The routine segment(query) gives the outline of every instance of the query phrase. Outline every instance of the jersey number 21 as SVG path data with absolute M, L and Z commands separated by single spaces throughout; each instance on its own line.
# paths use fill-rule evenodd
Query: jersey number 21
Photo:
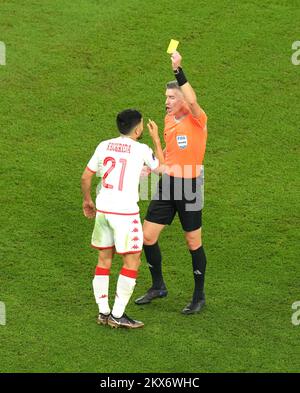
M 103 166 L 106 166 L 110 164 L 110 166 L 104 174 L 103 177 L 102 181 L 103 187 L 110 189 L 114 188 L 115 187 L 111 184 L 106 183 L 106 179 L 110 173 L 114 170 L 116 165 L 116 161 L 115 158 L 111 157 L 106 157 L 103 162 Z M 125 172 L 127 161 L 126 159 L 120 158 L 119 161 L 122 165 L 119 181 L 118 188 L 119 192 L 123 190 L 123 183 Z

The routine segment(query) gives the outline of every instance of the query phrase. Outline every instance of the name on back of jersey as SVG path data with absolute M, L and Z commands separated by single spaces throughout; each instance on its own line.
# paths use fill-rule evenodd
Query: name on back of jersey
M 116 143 L 110 142 L 107 147 L 107 151 L 113 151 L 121 153 L 128 153 L 130 154 L 131 149 L 131 145 L 119 143 Z

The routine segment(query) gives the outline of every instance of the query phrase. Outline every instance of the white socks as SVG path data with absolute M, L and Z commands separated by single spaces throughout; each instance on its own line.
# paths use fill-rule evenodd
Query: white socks
M 118 280 L 117 285 L 115 300 L 113 308 L 112 313 L 114 317 L 119 318 L 123 315 L 126 307 L 130 299 L 134 289 L 136 283 L 137 271 L 128 269 L 122 267 Z M 102 268 L 97 266 L 96 268 L 95 275 L 93 281 L 93 287 L 95 299 L 98 305 L 99 309 L 99 313 L 107 315 L 111 312 L 108 301 L 109 279 L 110 270 Z
M 121 270 L 118 280 L 114 306 L 113 305 L 112 315 L 117 318 L 120 318 L 124 313 L 126 307 L 130 299 L 136 284 L 137 270 L 130 270 L 123 267 Z
M 96 268 L 95 275 L 93 281 L 93 286 L 94 294 L 96 302 L 98 305 L 99 309 L 99 313 L 101 313 L 107 315 L 110 313 L 110 309 L 108 301 L 109 279 L 110 270 L 109 269 L 105 269 L 97 266 Z

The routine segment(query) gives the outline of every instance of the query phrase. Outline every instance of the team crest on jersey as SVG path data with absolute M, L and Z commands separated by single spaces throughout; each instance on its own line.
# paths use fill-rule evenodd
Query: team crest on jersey
M 177 143 L 180 149 L 182 149 L 186 148 L 188 143 L 187 136 L 185 135 L 179 135 L 176 137 Z

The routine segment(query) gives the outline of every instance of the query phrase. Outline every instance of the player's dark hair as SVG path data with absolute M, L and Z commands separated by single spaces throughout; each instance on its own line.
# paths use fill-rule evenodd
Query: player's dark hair
M 174 80 L 172 81 L 171 81 L 166 84 L 166 88 L 169 89 L 180 89 L 179 85 L 177 81 L 178 80 Z
M 139 111 L 132 109 L 127 109 L 117 114 L 116 120 L 118 129 L 120 133 L 126 135 L 130 133 L 133 129 L 135 127 L 140 123 L 142 119 L 142 115 Z

